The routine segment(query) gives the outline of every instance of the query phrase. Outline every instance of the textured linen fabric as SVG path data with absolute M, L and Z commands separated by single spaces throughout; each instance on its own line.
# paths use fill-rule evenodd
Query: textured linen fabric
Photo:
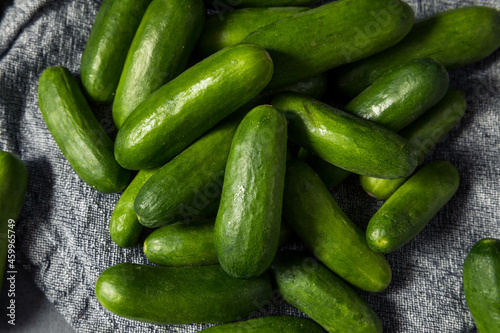
M 16 249 L 17 264 L 27 270 L 47 297 L 78 332 L 197 332 L 203 325 L 170 326 L 152 325 L 124 319 L 109 312 L 98 303 L 94 290 L 96 279 L 105 268 L 121 262 L 148 263 L 140 246 L 123 250 L 110 240 L 108 223 L 119 194 L 107 195 L 96 192 L 80 180 L 60 151 L 45 125 L 37 101 L 37 82 L 43 70 L 50 66 L 63 65 L 78 77 L 82 52 L 101 1 L 93 0 L 56 1 L 52 0 L 16 0 L 1 4 L 4 9 L 0 24 L 0 149 L 19 154 L 28 167 L 29 185 L 23 210 L 18 220 Z M 484 60 L 451 73 L 451 87 L 466 91 L 468 110 L 463 120 L 428 156 L 427 161 L 442 159 L 452 162 L 460 172 L 461 184 L 457 193 L 415 240 L 387 257 L 393 268 L 393 282 L 386 291 L 378 294 L 360 293 L 379 314 L 386 332 L 475 332 L 475 327 L 465 301 L 462 283 L 462 265 L 468 251 L 477 240 L 486 237 L 500 238 L 498 205 L 500 201 L 500 129 L 499 124 L 500 102 L 500 51 Z M 361 191 L 357 177 L 351 177 L 342 185 L 332 190 L 332 194 L 349 217 L 362 228 L 382 204 Z M 419 18 L 445 10 L 472 5 L 486 5 L 500 9 L 498 0 L 445 1 L 441 0 L 409 1 Z M 274 296 L 273 301 L 255 315 L 282 314 L 304 316 L 301 312 Z M 112 135 L 115 131 L 110 115 L 110 107 L 93 107 L 105 130 Z

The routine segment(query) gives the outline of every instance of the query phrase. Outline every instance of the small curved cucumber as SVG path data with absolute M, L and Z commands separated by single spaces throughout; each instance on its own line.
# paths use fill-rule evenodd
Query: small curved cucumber
M 107 268 L 97 279 L 95 292 L 98 300 L 108 310 L 123 317 L 149 323 L 166 324 L 217 323 L 235 321 L 247 316 L 264 305 L 270 300 L 272 288 L 269 276 L 264 274 L 257 278 L 244 280 L 230 277 L 217 265 L 211 266 L 171 267 L 140 265 L 124 263 Z
M 463 268 L 463 281 L 466 300 L 473 317 L 479 333 L 491 333 L 500 332 L 500 240 L 489 238 L 478 241 L 470 251 L 465 261 Z
M 275 22 L 261 28 L 246 37 L 242 42 L 259 44 L 269 52 L 274 62 L 275 68 L 274 75 L 267 88 L 274 89 L 324 72 L 335 67 L 367 57 L 382 51 L 394 45 L 404 37 L 410 30 L 414 20 L 414 13 L 410 6 L 400 0 L 344 0 L 325 4 L 319 7 L 296 14 L 290 17 Z
M 238 127 L 233 139 L 226 167 L 220 204 L 215 224 L 214 238 L 218 258 L 223 269 L 230 275 L 235 277 L 246 278 L 259 275 L 270 266 L 278 247 L 282 207 L 286 160 L 287 138 L 286 120 L 282 112 L 271 106 L 265 105 L 256 107 L 245 116 Z
M 343 333 L 347 332 L 368 333 L 382 332 L 382 325 L 378 316 L 373 310 L 356 292 L 333 273 L 313 258 L 297 252 L 280 252 L 276 257 L 271 267 L 274 279 L 283 298 L 288 302 L 303 312 L 329 332 L 336 332 Z
M 206 57 L 226 47 L 240 43 L 249 34 L 260 28 L 276 21 L 293 15 L 296 13 L 309 9 L 305 7 L 272 7 L 270 8 L 252 8 L 236 10 L 221 14 L 222 18 L 217 14 L 208 17 L 203 31 L 200 37 L 197 48 L 200 55 Z
M 139 171 L 135 177 L 123 193 L 114 208 L 109 227 L 112 240 L 121 247 L 128 247 L 135 246 L 138 238 L 143 228 L 142 224 L 140 224 L 134 209 L 134 202 L 138 192 L 147 180 L 158 171 L 158 167 L 154 169 Z
M 351 284 L 363 290 L 374 292 L 383 291 L 390 283 L 392 276 L 391 268 L 383 255 L 373 252 L 367 244 L 364 233 L 347 217 L 337 204 L 326 187 L 312 169 L 303 162 L 299 161 L 290 161 L 287 165 L 285 187 L 283 203 L 283 215 L 285 220 L 295 231 L 317 258 L 338 275 Z
M 464 93 L 460 91 L 450 89 L 441 101 L 411 124 L 400 132 L 401 136 L 405 138 L 417 148 L 418 164 L 422 163 L 428 152 L 458 123 L 465 113 L 467 107 Z M 360 176 L 361 185 L 366 192 L 377 199 L 388 199 L 407 179 L 407 177 L 394 179 L 385 179 L 362 176 Z
M 204 25 L 205 15 L 204 5 L 201 0 L 153 0 L 146 11 L 128 52 L 116 92 L 116 96 L 113 105 L 113 118 L 117 128 L 121 128 L 128 116 L 151 94 L 181 73 L 185 68 Z
M 218 325 L 201 331 L 203 332 L 210 333 L 292 333 L 322 333 L 326 332 L 320 326 L 310 319 L 290 316 L 268 316 L 266 317 L 256 318 L 241 322 Z
M 82 83 L 90 99 L 97 103 L 111 103 L 114 97 L 126 58 L 129 49 L 138 27 L 145 12 L 151 0 L 104 0 L 97 15 L 84 51 L 82 55 L 81 68 L 81 77 Z
M 155 92 L 132 113 L 118 133 L 115 144 L 115 157 L 120 164 L 128 169 L 137 170 L 151 168 L 163 165 L 182 151 L 221 120 L 255 97 L 267 84 L 272 76 L 273 64 L 269 55 L 262 47 L 251 44 L 239 44 L 220 51 L 190 68 Z
M 288 134 L 290 139 L 322 159 L 343 169 L 360 174 L 383 178 L 398 178 L 410 175 L 416 167 L 416 151 L 410 143 L 395 133 L 371 122 L 334 108 L 308 97 L 290 93 L 286 93 L 273 98 L 272 104 L 284 112 L 289 122 L 289 129 Z
M 292 6 L 304 6 L 312 4 L 318 2 L 318 0 L 203 0 L 207 7 L 214 8 L 218 10 L 231 10 L 232 8 L 253 7 L 269 7 Z
M 147 258 L 152 262 L 160 265 L 171 266 L 211 265 L 219 263 L 216 252 L 214 241 L 214 219 L 202 219 L 198 220 L 188 220 L 180 221 L 153 231 L 146 239 L 144 243 L 144 252 Z M 292 237 L 293 233 L 292 229 L 286 224 L 282 222 L 280 230 L 279 244 L 283 245 Z
M 383 52 L 336 70 L 333 76 L 336 82 L 336 89 L 351 97 L 355 96 L 368 87 L 386 72 L 403 63 L 416 58 L 434 58 L 448 69 L 454 69 L 481 60 L 495 51 L 500 45 L 500 12 L 492 8 L 477 6 L 466 7 L 439 13 L 417 22 L 401 42 Z
M 347 171 L 325 161 L 313 154 L 302 148 L 300 148 L 298 155 L 298 159 L 303 161 L 307 163 L 317 174 L 321 179 L 325 185 L 329 188 L 336 186 L 345 180 L 352 172 Z
M 426 58 L 412 60 L 385 74 L 350 102 L 344 109 L 346 111 L 394 131 L 398 131 L 405 127 L 442 99 L 448 89 L 449 81 L 448 73 L 444 67 L 434 59 Z
M 39 106 L 48 129 L 64 155 L 78 175 L 90 186 L 100 192 L 106 193 L 121 192 L 128 184 L 131 177 L 131 172 L 122 168 L 116 161 L 113 154 L 113 143 L 92 112 L 75 79 L 65 67 L 50 67 L 44 71 L 39 80 L 38 93 Z
M 459 183 L 459 176 L 457 170 L 449 162 L 437 161 L 426 165 L 401 186 L 384 204 L 369 221 L 366 232 L 366 236 L 369 246 L 376 252 L 388 253 L 396 250 L 404 245 L 416 236 L 428 223 L 441 208 L 448 202 L 458 189 Z
M 8 152 L 0 151 L 0 291 L 2 285 L 6 262 L 7 258 L 11 259 L 15 258 L 15 254 L 8 256 L 8 248 L 9 242 L 14 236 L 13 230 L 24 201 L 28 181 L 27 170 L 26 166 L 18 156 Z

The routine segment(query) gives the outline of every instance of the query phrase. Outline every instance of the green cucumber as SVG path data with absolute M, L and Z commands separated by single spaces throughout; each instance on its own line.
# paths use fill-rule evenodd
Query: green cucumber
M 294 83 L 283 87 L 272 90 L 264 90 L 259 96 L 264 100 L 285 92 L 293 92 L 309 96 L 313 98 L 318 99 L 322 97 L 326 91 L 327 87 L 326 75 L 320 74 Z
M 276 21 L 293 15 L 296 13 L 309 9 L 305 7 L 273 7 L 271 8 L 254 8 L 242 9 L 229 12 L 223 14 L 223 18 L 216 14 L 208 17 L 203 31 L 200 37 L 197 47 L 198 52 L 201 56 L 206 57 L 226 47 L 240 43 L 249 34 L 260 28 Z
M 164 226 L 186 218 L 212 217 L 216 215 L 220 199 L 225 169 L 233 136 L 241 120 L 245 114 L 249 106 L 245 106 L 202 137 L 164 166 L 152 177 L 145 183 L 137 195 L 134 206 L 137 215 L 141 224 L 147 227 L 154 228 Z
M 115 158 L 125 168 L 136 170 L 151 168 L 163 165 L 182 151 L 221 120 L 255 97 L 267 84 L 272 76 L 273 64 L 268 54 L 262 47 L 251 44 L 239 44 L 220 51 L 190 68 L 154 93 L 132 113 L 119 131 L 115 143 Z
M 172 267 L 153 266 L 124 263 L 107 268 L 97 279 L 95 291 L 98 300 L 108 310 L 120 316 L 140 321 L 163 324 L 217 323 L 235 321 L 247 316 L 267 303 L 271 296 L 272 288 L 269 276 L 264 274 L 257 278 L 244 280 L 230 277 L 218 265 L 210 266 Z
M 15 244 L 15 233 L 14 228 L 23 204 L 28 181 L 27 170 L 26 166 L 18 156 L 8 152 L 0 151 L 0 291 L 2 285 L 6 262 L 15 264 L 15 245 L 9 250 L 9 244 Z
M 422 168 L 399 188 L 384 204 L 369 221 L 366 232 L 367 243 L 374 251 L 385 253 L 393 252 L 407 243 L 417 235 L 443 206 L 448 202 L 458 189 L 459 183 L 459 173 L 450 163 L 442 161 L 435 161 Z
M 253 109 L 242 120 L 234 136 L 228 158 L 226 167 L 220 204 L 215 224 L 214 236 L 217 253 L 222 268 L 233 277 L 247 278 L 259 275 L 267 269 L 271 263 L 277 250 L 279 239 L 286 160 L 287 139 L 286 120 L 282 112 L 271 106 L 265 105 Z
M 215 219 L 202 219 L 198 220 L 188 220 L 180 221 L 153 231 L 146 239 L 144 243 L 144 252 L 147 258 L 152 262 L 159 265 L 174 266 L 210 265 L 219 263 L 214 242 L 214 225 Z M 282 222 L 280 230 L 279 244 L 283 245 L 292 237 L 293 233 L 292 229 L 286 224 Z
M 336 89 L 341 91 L 344 95 L 354 97 L 374 82 L 386 72 L 412 59 L 419 58 L 434 58 L 450 70 L 481 60 L 495 51 L 500 45 L 500 12 L 492 8 L 477 6 L 469 6 L 440 13 L 426 18 L 416 23 L 408 35 L 400 42 L 391 48 L 373 56 L 340 68 L 332 74 L 336 82 Z
M 360 174 L 383 178 L 398 178 L 406 176 L 412 173 L 416 166 L 416 152 L 411 144 L 393 132 L 380 126 L 329 106 L 311 98 L 290 93 L 276 96 L 271 103 L 284 112 L 289 122 L 288 134 L 290 139 L 322 159 L 343 169 Z
M 128 52 L 116 93 L 113 105 L 113 118 L 117 128 L 121 128 L 124 122 L 133 111 L 154 92 L 168 82 L 184 71 L 204 24 L 205 16 L 204 6 L 201 0 L 181 0 L 177 1 L 165 0 L 153 0 L 146 11 Z
M 262 7 L 270 7 L 293 6 L 306 6 L 317 2 L 320 0 L 203 0 L 206 6 L 221 11 L 225 15 L 226 12 L 231 10 L 235 8 L 242 8 L 249 7 L 247 8 Z M 225 16 L 220 16 L 223 18 Z
M 82 55 L 81 68 L 81 77 L 82 83 L 90 99 L 97 103 L 112 103 L 125 62 L 127 54 L 142 18 L 151 0 L 104 0 L 97 15 L 84 51 Z
M 39 79 L 38 94 L 39 106 L 48 129 L 64 155 L 80 178 L 93 188 L 104 193 L 121 192 L 128 184 L 131 177 L 131 172 L 122 168 L 116 161 L 113 154 L 113 142 L 101 126 L 89 106 L 74 77 L 66 68 L 57 66 L 46 69 Z
M 135 246 L 138 238 L 143 228 L 142 224 L 140 224 L 134 209 L 134 201 L 140 189 L 148 179 L 158 171 L 158 167 L 154 169 L 144 170 L 139 171 L 138 173 L 121 196 L 114 208 L 109 227 L 112 240 L 121 247 L 128 247 Z
M 277 254 L 276 258 L 271 266 L 274 279 L 283 298 L 288 302 L 303 312 L 329 332 L 336 332 L 343 333 L 347 332 L 368 333 L 382 332 L 382 325 L 378 316 L 373 310 L 356 292 L 333 273 L 314 259 L 297 252 L 282 252 Z
M 402 39 L 410 30 L 414 20 L 414 13 L 410 6 L 400 0 L 344 0 L 325 4 L 321 6 L 272 23 L 254 32 L 245 38 L 242 42 L 259 44 L 269 52 L 274 62 L 275 68 L 274 76 L 268 86 L 269 89 L 275 89 L 311 76 L 319 74 L 338 66 L 361 59 L 382 51 L 392 46 Z
M 223 333 L 227 332 L 232 333 L 322 333 L 326 332 L 320 326 L 310 319 L 290 316 L 268 316 L 266 317 L 256 318 L 241 322 L 218 325 L 201 331 L 203 332 L 210 333 Z
M 351 173 L 348 171 L 335 166 L 325 161 L 313 154 L 302 148 L 300 148 L 298 156 L 299 159 L 305 162 L 316 172 L 323 182 L 328 188 L 335 187 L 346 179 Z
M 470 251 L 465 261 L 463 268 L 463 283 L 467 304 L 470 310 L 479 333 L 491 333 L 500 332 L 500 239 L 487 238 L 477 242 Z
M 414 59 L 386 73 L 350 102 L 343 110 L 373 122 L 394 131 L 398 131 L 405 127 L 441 100 L 447 91 L 449 83 L 448 71 L 435 59 L 425 58 L 423 59 Z
M 417 148 L 418 164 L 422 163 L 427 154 L 460 120 L 463 116 L 466 110 L 466 102 L 464 93 L 460 91 L 450 89 L 445 96 L 440 102 L 399 133 Z M 377 199 L 387 199 L 406 181 L 407 177 L 394 179 L 385 179 L 362 176 L 360 176 L 361 185 L 366 192 Z
M 383 255 L 374 252 L 369 248 L 364 234 L 345 214 L 337 204 L 326 187 L 312 169 L 303 162 L 299 161 L 289 161 L 287 166 L 283 206 L 283 215 L 286 222 L 294 229 L 297 234 L 320 261 L 346 281 L 360 289 L 373 292 L 383 291 L 390 283 L 392 276 L 391 268 Z

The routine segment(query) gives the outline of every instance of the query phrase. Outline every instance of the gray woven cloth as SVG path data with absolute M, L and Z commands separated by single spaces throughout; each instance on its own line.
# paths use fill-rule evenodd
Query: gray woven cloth
M 56 1 L 52 0 L 17 0 L 7 2 L 0 23 L 0 149 L 18 153 L 28 166 L 29 184 L 25 204 L 19 219 L 17 234 L 17 264 L 27 270 L 47 297 L 78 332 L 197 332 L 203 325 L 175 326 L 160 326 L 141 323 L 121 318 L 109 312 L 98 303 L 94 290 L 96 279 L 105 268 L 121 262 L 148 263 L 139 246 L 131 249 L 121 249 L 110 240 L 108 222 L 119 195 L 104 195 L 93 190 L 77 176 L 56 145 L 44 123 L 37 102 L 37 81 L 43 70 L 52 65 L 63 65 L 78 77 L 82 52 L 101 2 L 97 0 Z M 438 214 L 418 237 L 400 250 L 387 256 L 393 268 L 393 283 L 385 292 L 378 294 L 360 293 L 381 317 L 386 332 L 474 332 L 475 327 L 465 301 L 461 278 L 463 262 L 468 251 L 475 242 L 484 237 L 500 237 L 499 223 L 500 183 L 500 129 L 499 125 L 500 103 L 500 51 L 484 60 L 451 73 L 451 86 L 467 93 L 468 111 L 465 117 L 446 139 L 428 156 L 428 161 L 438 159 L 448 160 L 458 168 L 462 179 L 458 193 Z M 362 228 L 381 204 L 363 193 L 355 176 L 331 192 L 349 217 Z M 419 18 L 448 9 L 479 4 L 500 8 L 499 0 L 471 0 L 465 1 L 443 0 L 409 1 Z M 282 314 L 304 316 L 300 311 L 276 298 L 255 316 Z M 114 130 L 109 107 L 94 108 L 104 128 L 112 134 Z

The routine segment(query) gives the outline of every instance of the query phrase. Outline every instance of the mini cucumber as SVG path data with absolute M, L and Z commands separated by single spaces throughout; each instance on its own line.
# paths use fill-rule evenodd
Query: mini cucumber
M 317 174 L 328 188 L 335 187 L 346 179 L 352 173 L 348 171 L 335 166 L 325 161 L 313 154 L 302 148 L 300 148 L 298 156 L 299 160 L 306 162 Z
M 417 148 L 418 164 L 422 163 L 426 155 L 460 120 L 463 116 L 466 110 L 466 102 L 464 93 L 460 91 L 450 89 L 439 103 L 425 113 L 414 122 L 400 132 L 400 134 Z M 360 176 L 361 185 L 366 192 L 377 199 L 388 199 L 407 179 L 407 177 L 394 179 L 385 179 Z
M 113 143 L 93 114 L 75 79 L 65 67 L 50 67 L 44 71 L 39 80 L 38 93 L 39 106 L 48 129 L 64 155 L 80 178 L 93 188 L 104 193 L 121 192 L 128 184 L 131 177 L 130 171 L 123 169 L 116 161 L 113 154 Z
M 264 274 L 257 278 L 244 280 L 230 277 L 218 265 L 209 266 L 171 267 L 140 265 L 124 263 L 107 268 L 97 279 L 95 291 L 98 301 L 108 310 L 123 317 L 149 323 L 166 324 L 217 323 L 235 321 L 247 316 L 264 305 L 270 300 L 272 288 L 269 276 Z
M 369 248 L 364 234 L 344 213 L 337 204 L 326 187 L 312 169 L 303 162 L 299 161 L 289 161 L 287 166 L 283 206 L 283 215 L 285 220 L 295 231 L 317 258 L 338 275 L 351 284 L 363 290 L 374 292 L 383 291 L 389 285 L 392 275 L 391 268 L 383 255 L 374 252 Z
M 477 242 L 470 251 L 465 261 L 463 268 L 463 283 L 467 304 L 470 310 L 479 333 L 491 333 L 500 332 L 500 240 L 491 238 L 487 238 Z
M 146 170 L 141 170 L 138 173 L 121 196 L 114 208 L 109 227 L 112 240 L 121 247 L 128 247 L 135 246 L 138 238 L 143 228 L 142 224 L 140 224 L 134 209 L 134 202 L 138 192 L 144 184 L 152 175 L 158 171 L 158 167 L 154 169 Z
M 203 332 L 210 333 L 227 333 L 225 332 L 234 333 L 322 333 L 326 332 L 320 326 L 310 319 L 290 316 L 268 316 L 266 317 L 256 318 L 241 322 L 218 325 L 201 331 Z
M 402 39 L 410 30 L 414 20 L 414 13 L 410 6 L 400 0 L 344 0 L 325 4 L 319 7 L 296 14 L 290 17 L 275 22 L 261 28 L 246 37 L 242 42 L 259 44 L 269 52 L 274 62 L 275 68 L 273 77 L 267 88 L 274 89 L 324 72 L 335 67 L 364 58 L 384 50 L 392 46 Z
M 441 100 L 447 91 L 449 83 L 448 71 L 435 59 L 425 58 L 423 59 L 414 59 L 383 75 L 365 90 L 351 101 L 343 110 L 373 122 L 394 131 L 398 131 L 405 127 Z
M 273 7 L 271 8 L 253 8 L 241 9 L 228 12 L 215 14 L 208 17 L 203 31 L 200 37 L 197 47 L 198 52 L 201 56 L 206 57 L 226 47 L 240 43 L 249 34 L 260 28 L 276 21 L 293 15 L 296 13 L 309 9 L 305 7 Z
M 313 258 L 297 252 L 280 252 L 276 257 L 271 267 L 274 279 L 283 298 L 288 302 L 303 312 L 329 332 L 343 332 L 370 333 L 382 332 L 382 325 L 378 316 L 373 310 L 356 292 L 333 273 Z
M 27 187 L 28 179 L 26 166 L 18 156 L 8 152 L 0 151 L 0 291 L 2 284 L 6 261 L 15 262 L 15 253 L 8 255 L 9 245 L 15 237 L 14 228 L 23 204 Z
M 158 90 L 136 109 L 119 131 L 115 143 L 115 158 L 125 168 L 136 170 L 151 168 L 163 165 L 182 151 L 221 120 L 255 97 L 267 84 L 272 76 L 273 64 L 267 52 L 260 46 L 249 44 L 239 44 L 220 51 L 190 68 Z
M 343 169 L 360 174 L 383 178 L 398 178 L 407 176 L 413 172 L 416 166 L 416 151 L 410 143 L 395 133 L 380 126 L 329 106 L 311 98 L 290 93 L 276 96 L 271 103 L 284 112 L 289 122 L 288 134 L 290 139 L 322 159 Z
M 271 106 L 265 105 L 256 107 L 245 116 L 238 127 L 233 139 L 227 162 L 220 204 L 215 223 L 214 235 L 216 251 L 222 268 L 231 276 L 243 278 L 247 278 L 260 275 L 270 266 L 278 247 L 281 218 L 286 159 L 286 145 L 287 139 L 286 120 L 282 112 Z
M 356 96 L 386 72 L 407 61 L 417 58 L 435 58 L 448 69 L 454 69 L 481 60 L 495 51 L 500 45 L 500 12 L 492 8 L 477 6 L 470 6 L 443 12 L 426 18 L 416 23 L 406 37 L 399 43 L 385 51 L 357 62 L 342 67 L 331 74 L 335 81 L 336 89 L 350 97 Z
M 82 55 L 81 68 L 81 77 L 82 83 L 90 99 L 97 103 L 111 103 L 114 97 L 126 58 L 129 49 L 138 27 L 145 12 L 151 0 L 104 0 L 97 15 L 84 51 Z
M 214 241 L 214 225 L 215 219 L 200 219 L 198 220 L 188 220 L 180 221 L 153 231 L 146 239 L 144 243 L 144 252 L 147 258 L 152 262 L 159 265 L 172 266 L 211 265 L 219 263 L 216 252 Z M 286 224 L 282 222 L 280 230 L 279 244 L 283 245 L 292 237 L 293 233 L 292 229 Z
M 318 0 L 204 0 L 205 6 L 213 8 L 217 10 L 221 10 L 225 12 L 234 8 L 249 7 L 269 7 L 292 6 L 304 6 L 312 4 L 318 2 Z
M 366 237 L 369 245 L 374 251 L 386 253 L 393 252 L 407 243 L 417 235 L 443 206 L 448 202 L 455 193 L 459 185 L 459 176 L 457 170 L 450 163 L 442 161 L 436 161 L 425 166 L 421 169 L 400 187 L 384 204 L 369 221 L 366 232 Z
M 128 52 L 118 86 L 113 106 L 113 118 L 117 128 L 121 128 L 124 122 L 133 111 L 154 92 L 181 73 L 185 68 L 204 25 L 205 15 L 204 5 L 201 0 L 153 0 L 146 11 Z

